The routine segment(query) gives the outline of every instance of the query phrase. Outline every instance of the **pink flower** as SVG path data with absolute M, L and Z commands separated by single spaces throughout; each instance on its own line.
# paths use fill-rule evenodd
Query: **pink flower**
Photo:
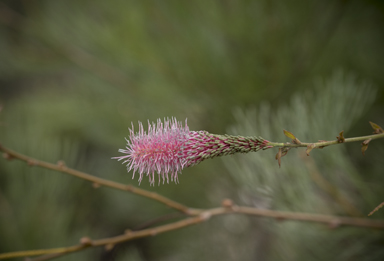
M 238 152 L 245 153 L 262 149 L 266 149 L 268 141 L 260 137 L 248 137 L 211 134 L 205 131 L 189 131 L 186 120 L 184 127 L 181 122 L 177 122 L 176 118 L 164 119 L 164 125 L 159 118 L 157 124 L 148 122 L 148 132 L 144 131 L 143 125 L 139 121 L 139 132 L 135 134 L 133 124 L 130 130 L 130 140 L 126 139 L 127 143 L 126 149 L 120 149 L 119 152 L 126 154 L 113 159 L 124 160 L 123 163 L 127 163 L 128 172 L 133 169 L 133 179 L 136 172 L 139 172 L 139 184 L 145 173 L 148 177 L 151 184 L 154 184 L 155 171 L 159 176 L 159 184 L 161 175 L 164 184 L 165 179 L 169 184 L 169 173 L 172 181 L 178 182 L 178 174 L 184 168 L 195 165 L 206 159 L 233 154 Z

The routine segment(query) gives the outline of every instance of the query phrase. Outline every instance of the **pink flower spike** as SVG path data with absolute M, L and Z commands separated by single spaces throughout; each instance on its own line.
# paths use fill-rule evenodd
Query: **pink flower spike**
M 127 163 L 128 172 L 133 169 L 133 179 L 136 172 L 139 172 L 139 183 L 141 182 L 144 173 L 149 177 L 149 181 L 153 185 L 155 181 L 155 172 L 159 173 L 159 184 L 161 175 L 164 184 L 165 178 L 169 184 L 169 173 L 171 176 L 171 180 L 177 183 L 178 181 L 178 175 L 185 165 L 184 160 L 179 154 L 188 139 L 189 130 L 186 121 L 184 126 L 174 118 L 171 119 L 164 119 L 164 125 L 159 118 L 157 124 L 148 122 L 148 133 L 145 131 L 141 122 L 139 122 L 139 131 L 135 135 L 133 124 L 130 130 L 130 140 L 126 139 L 127 143 L 126 149 L 120 149 L 119 152 L 126 154 L 118 157 L 114 157 L 114 159 L 123 160 L 123 163 Z
M 156 171 L 159 176 L 159 185 L 161 177 L 163 181 L 169 183 L 169 173 L 172 181 L 178 182 L 178 175 L 183 168 L 189 167 L 197 164 L 206 159 L 238 153 L 245 153 L 262 149 L 266 149 L 268 141 L 260 137 L 248 137 L 211 134 L 205 131 L 189 131 L 186 119 L 184 128 L 182 122 L 177 122 L 176 118 L 166 118 L 163 124 L 159 118 L 157 124 L 148 122 L 148 132 L 144 131 L 143 125 L 139 121 L 139 131 L 135 134 L 133 125 L 129 130 L 130 138 L 126 139 L 127 143 L 126 149 L 118 150 L 125 155 L 117 157 L 113 157 L 113 159 L 123 160 L 123 164 L 127 163 L 127 171 L 133 170 L 133 179 L 136 172 L 139 172 L 139 183 L 141 182 L 144 174 L 148 175 L 151 185 L 154 185 L 155 175 Z

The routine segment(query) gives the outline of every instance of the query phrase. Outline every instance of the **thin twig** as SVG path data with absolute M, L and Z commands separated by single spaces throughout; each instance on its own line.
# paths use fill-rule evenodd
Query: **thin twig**
M 177 212 L 174 212 L 154 219 L 147 222 L 141 224 L 135 227 L 131 230 L 126 230 L 126 232 L 129 231 L 138 231 L 147 228 L 156 224 L 157 223 L 166 221 L 177 218 L 185 217 L 185 214 Z M 28 259 L 28 261 L 40 261 L 51 260 L 58 257 L 68 254 L 69 253 L 64 252 L 62 253 L 46 254 L 32 259 Z
M 291 147 L 289 148 L 295 147 L 293 148 L 300 147 L 305 147 L 312 146 L 312 148 L 321 148 L 326 146 L 340 144 L 340 140 L 334 140 L 332 141 L 322 141 L 311 143 L 306 143 L 302 142 L 297 144 L 291 143 L 285 143 L 269 142 L 265 145 L 267 146 L 278 147 Z M 365 136 L 349 138 L 345 138 L 345 139 L 342 143 L 356 142 L 360 141 L 364 141 L 370 139 L 375 139 L 384 138 L 384 133 L 380 133 L 382 134 L 376 134 Z
M 35 256 L 40 255 L 37 260 L 47 260 L 70 253 L 79 251 L 89 247 L 100 246 L 105 246 L 111 249 L 116 244 L 138 238 L 150 236 L 203 222 L 213 216 L 234 213 L 238 213 L 273 218 L 280 220 L 284 220 L 288 219 L 292 220 L 323 223 L 330 225 L 332 227 L 337 227 L 341 225 L 345 225 L 366 227 L 384 229 L 384 220 L 373 220 L 361 218 L 340 217 L 334 216 L 292 212 L 286 212 L 229 205 L 225 207 L 205 210 L 197 209 L 191 209 L 177 202 L 171 200 L 160 195 L 130 186 L 96 177 L 67 167 L 60 161 L 57 165 L 35 159 L 6 148 L 0 144 L 0 150 L 4 152 L 4 157 L 8 159 L 18 159 L 26 162 L 31 166 L 37 166 L 58 171 L 64 173 L 92 182 L 98 186 L 102 185 L 129 192 L 153 199 L 193 217 L 156 227 L 135 231 L 128 230 L 125 234 L 119 236 L 91 241 L 90 239 L 80 244 L 68 247 L 41 250 L 23 251 L 0 254 L 0 259 L 31 256 Z M 382 134 L 347 139 L 343 142 L 349 142 L 378 138 L 382 136 Z M 339 143 L 339 141 L 332 141 L 328 142 L 317 142 L 314 147 L 320 147 Z M 302 147 L 307 145 L 306 143 L 294 144 L 287 144 L 281 143 L 285 146 L 290 147 Z
M 380 204 L 373 210 L 367 215 L 370 216 L 376 212 L 381 208 L 384 206 L 384 202 L 383 202 Z
M 4 157 L 8 159 L 18 159 L 27 162 L 28 165 L 33 166 L 37 166 L 57 171 L 71 175 L 76 177 L 82 179 L 89 181 L 93 183 L 97 186 L 104 186 L 124 191 L 126 191 L 148 198 L 152 199 L 166 205 L 179 211 L 183 213 L 190 214 L 197 214 L 201 212 L 201 211 L 197 209 L 189 208 L 188 207 L 156 193 L 147 191 L 143 189 L 138 188 L 131 185 L 127 185 L 93 176 L 89 174 L 73 169 L 67 167 L 62 163 L 54 164 L 42 161 L 36 159 L 19 153 L 9 149 L 5 147 L 0 144 L 0 151 L 4 152 Z
M 274 218 L 279 221 L 288 220 L 292 220 L 310 222 L 323 223 L 328 225 L 332 228 L 336 228 L 343 225 L 363 227 L 369 228 L 384 229 L 384 220 L 374 220 L 363 218 L 355 218 L 305 213 L 291 212 L 286 212 L 263 209 L 259 209 L 250 207 L 238 206 L 234 206 L 228 207 L 222 207 L 209 209 L 196 216 L 191 217 L 168 224 L 137 231 L 127 231 L 123 234 L 118 236 L 95 240 L 89 240 L 85 243 L 68 247 L 51 249 L 27 251 L 12 252 L 0 254 L 0 259 L 33 256 L 37 255 L 48 254 L 52 257 L 58 257 L 51 254 L 67 254 L 79 251 L 89 247 L 104 246 L 110 249 L 114 247 L 117 244 L 131 240 L 150 236 L 154 236 L 162 233 L 205 222 L 214 216 L 237 213 L 262 217 Z M 42 260 L 49 260 L 47 259 L 39 259 Z
M 35 159 L 6 148 L 0 144 L 0 150 L 4 152 L 5 159 L 18 159 L 26 162 L 32 166 L 37 166 L 58 171 L 64 173 L 92 182 L 98 185 L 102 185 L 125 191 L 128 191 L 155 200 L 186 214 L 192 217 L 168 224 L 146 229 L 135 231 L 128 230 L 123 234 L 115 237 L 93 240 L 87 238 L 77 245 L 59 248 L 27 251 L 12 252 L 0 254 L 0 259 L 33 256 L 39 256 L 37 260 L 47 260 L 70 253 L 76 252 L 91 247 L 100 246 L 104 246 L 109 249 L 113 248 L 116 244 L 142 237 L 152 236 L 169 231 L 203 222 L 209 219 L 213 216 L 235 213 L 274 218 L 280 220 L 293 220 L 311 222 L 324 223 L 334 228 L 343 225 L 355 226 L 373 228 L 384 229 L 384 220 L 373 220 L 361 218 L 355 218 L 292 212 L 283 212 L 271 210 L 248 207 L 236 206 L 232 204 L 230 200 L 223 201 L 223 207 L 204 210 L 200 209 L 192 209 L 188 207 L 157 194 L 133 187 L 93 176 L 67 167 L 61 161 L 57 165 Z

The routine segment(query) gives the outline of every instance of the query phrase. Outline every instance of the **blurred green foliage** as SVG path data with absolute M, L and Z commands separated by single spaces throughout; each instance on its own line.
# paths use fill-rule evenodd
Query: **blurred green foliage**
M 282 168 L 278 166 L 274 157 L 275 151 L 234 156 L 223 161 L 239 187 L 239 199 L 249 205 L 261 208 L 269 208 L 300 212 L 326 213 L 328 214 L 361 217 L 365 216 L 377 205 L 377 201 L 384 196 L 381 186 L 384 182 L 384 177 L 377 172 L 372 181 L 365 173 L 373 169 L 360 169 L 347 152 L 355 150 L 360 152 L 360 144 L 347 144 L 351 146 L 335 146 L 311 151 L 308 158 L 304 149 L 290 150 L 286 156 L 282 158 Z M 371 107 L 377 92 L 367 84 L 357 83 L 353 77 L 339 72 L 334 75 L 327 81 L 319 84 L 315 90 L 309 90 L 304 93 L 294 95 L 286 106 L 282 106 L 273 111 L 267 102 L 258 107 L 244 111 L 239 109 L 235 111 L 237 123 L 230 128 L 229 132 L 240 135 L 252 135 L 256 133 L 270 136 L 272 140 L 287 141 L 281 129 L 286 128 L 301 140 L 309 140 L 314 141 L 322 139 L 329 140 L 334 139 L 334 134 L 343 128 L 345 133 L 350 133 L 349 128 Z M 270 225 L 269 232 L 273 234 L 274 240 L 269 246 L 268 251 L 273 260 L 306 260 L 312 255 L 314 260 L 379 260 L 384 258 L 384 252 L 381 247 L 383 240 L 383 232 L 370 232 L 350 228 L 333 230 L 318 226 L 297 223 L 282 225 L 278 224 Z M 383 147 L 383 141 L 370 148 L 372 157 L 364 159 L 380 169 Z M 251 229 L 266 230 L 262 223 L 257 227 Z M 384 213 L 377 213 L 376 217 L 384 217 Z M 361 248 L 356 252 L 356 244 Z
M 5 0 L 0 2 L 0 101 L 3 108 L 0 114 L 0 143 L 18 151 L 49 162 L 65 161 L 68 166 L 111 180 L 137 185 L 121 164 L 109 159 L 123 146 L 131 123 L 173 116 L 181 120 L 187 118 L 191 130 L 204 130 L 220 134 L 237 121 L 239 134 L 260 135 L 267 139 L 283 141 L 282 129 L 289 129 L 301 140 L 333 139 L 344 128 L 346 136 L 370 134 L 369 119 L 384 127 L 384 77 L 381 64 L 384 59 L 384 4 L 380 1 L 204 1 L 54 1 L 29 1 Z M 94 189 L 87 182 L 47 170 L 28 167 L 21 162 L 0 160 L 0 252 L 73 245 L 84 235 L 94 238 L 113 236 L 171 211 L 158 203 L 129 194 L 104 188 Z M 236 216 L 213 220 L 201 225 L 123 244 L 111 252 L 95 249 L 64 257 L 57 260 L 235 260 L 321 260 L 337 258 L 341 260 L 382 260 L 383 253 L 374 247 L 383 242 L 383 235 L 376 231 L 344 228 L 329 231 L 323 226 L 251 218 Z M 282 170 L 272 161 L 274 152 L 265 151 L 253 155 L 236 157 L 241 163 L 224 164 L 219 158 L 182 171 L 179 185 L 174 184 L 152 187 L 144 180 L 140 186 L 194 207 L 210 207 L 218 205 L 223 198 L 233 198 L 252 205 L 252 195 L 270 208 L 349 215 L 310 191 L 315 184 L 309 178 L 306 162 L 292 152 L 284 158 Z M 311 153 L 311 157 L 329 182 L 341 190 L 364 215 L 382 201 L 382 169 L 383 141 L 374 141 L 363 158 L 356 144 L 334 147 Z M 234 174 L 240 176 L 250 170 L 259 184 L 246 189 Z M 258 162 L 262 169 L 254 174 L 249 162 Z M 270 187 L 268 198 L 255 190 Z M 264 104 L 258 112 L 249 114 L 260 102 Z M 286 180 L 284 190 L 276 189 Z M 366 88 L 368 81 L 376 88 Z M 375 217 L 384 217 L 381 210 Z M 242 126 L 248 122 L 253 128 Z

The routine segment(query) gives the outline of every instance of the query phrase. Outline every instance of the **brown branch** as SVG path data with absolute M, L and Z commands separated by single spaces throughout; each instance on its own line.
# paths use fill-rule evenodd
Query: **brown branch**
M 28 165 L 33 166 L 37 166 L 53 170 L 74 176 L 78 178 L 86 180 L 92 182 L 96 186 L 104 186 L 112 188 L 119 190 L 131 192 L 131 193 L 145 197 L 159 202 L 186 214 L 197 214 L 201 212 L 201 210 L 190 208 L 177 202 L 153 192 L 146 191 L 146 190 L 135 187 L 131 185 L 127 185 L 97 177 L 77 170 L 66 167 L 60 160 L 58 164 L 54 164 L 38 160 L 11 150 L 5 147 L 0 144 L 0 151 L 4 152 L 3 156 L 7 159 L 18 159 L 27 162 Z
M 295 147 L 293 148 L 302 147 L 306 147 L 310 146 L 312 148 L 310 149 L 319 148 L 324 148 L 322 147 L 333 145 L 340 144 L 340 140 L 334 140 L 332 141 L 321 141 L 313 143 L 306 143 L 302 142 L 298 143 L 285 143 L 269 142 L 265 145 L 267 146 L 276 147 L 281 147 L 285 148 L 288 147 L 290 148 Z M 345 143 L 362 141 L 370 139 L 375 139 L 384 138 L 384 133 L 379 133 L 381 134 L 376 134 L 364 136 L 349 138 L 345 138 L 343 142 L 341 143 Z
M 373 210 L 367 215 L 370 216 L 376 212 L 381 208 L 384 206 L 384 202 L 383 202 L 380 204 Z
M 329 225 L 332 229 L 343 225 L 363 227 L 369 228 L 384 229 L 384 220 L 374 220 L 363 218 L 358 218 L 342 217 L 316 214 L 278 211 L 233 205 L 228 207 L 222 207 L 209 209 L 202 212 L 198 215 L 168 224 L 137 231 L 132 231 L 128 230 L 123 234 L 118 236 L 96 240 L 84 239 L 80 244 L 68 247 L 49 249 L 26 251 L 12 252 L 0 254 L 0 259 L 32 256 L 44 254 L 48 256 L 37 259 L 40 260 L 47 260 L 59 256 L 79 251 L 90 247 L 103 246 L 109 249 L 113 248 L 117 244 L 131 240 L 150 236 L 154 236 L 162 233 L 205 222 L 214 216 L 237 213 L 262 217 L 274 218 L 279 221 L 286 220 L 292 220 L 308 222 L 323 223 Z
M 131 240 L 138 238 L 151 236 L 189 226 L 206 221 L 213 216 L 236 213 L 263 217 L 274 218 L 278 220 L 291 220 L 322 223 L 327 224 L 333 228 L 344 225 L 382 229 L 384 229 L 384 220 L 374 220 L 362 218 L 340 217 L 336 216 L 291 212 L 285 212 L 233 205 L 232 201 L 227 199 L 222 202 L 223 207 L 209 209 L 205 210 L 199 209 L 192 209 L 179 203 L 152 192 L 100 178 L 66 167 L 62 161 L 57 164 L 53 164 L 35 159 L 6 148 L 0 144 L 0 150 L 4 152 L 3 157 L 9 160 L 18 159 L 26 162 L 31 166 L 38 166 L 68 174 L 91 182 L 97 186 L 105 186 L 129 192 L 155 200 L 175 209 L 190 216 L 182 220 L 152 228 L 149 228 L 136 231 L 127 230 L 124 234 L 118 236 L 96 240 L 92 240 L 88 238 L 82 238 L 80 244 L 68 247 L 48 249 L 12 252 L 0 254 L 0 259 L 33 256 L 40 256 L 34 260 L 47 260 L 70 253 L 77 252 L 89 247 L 104 246 L 108 249 L 112 249 L 116 244 Z

